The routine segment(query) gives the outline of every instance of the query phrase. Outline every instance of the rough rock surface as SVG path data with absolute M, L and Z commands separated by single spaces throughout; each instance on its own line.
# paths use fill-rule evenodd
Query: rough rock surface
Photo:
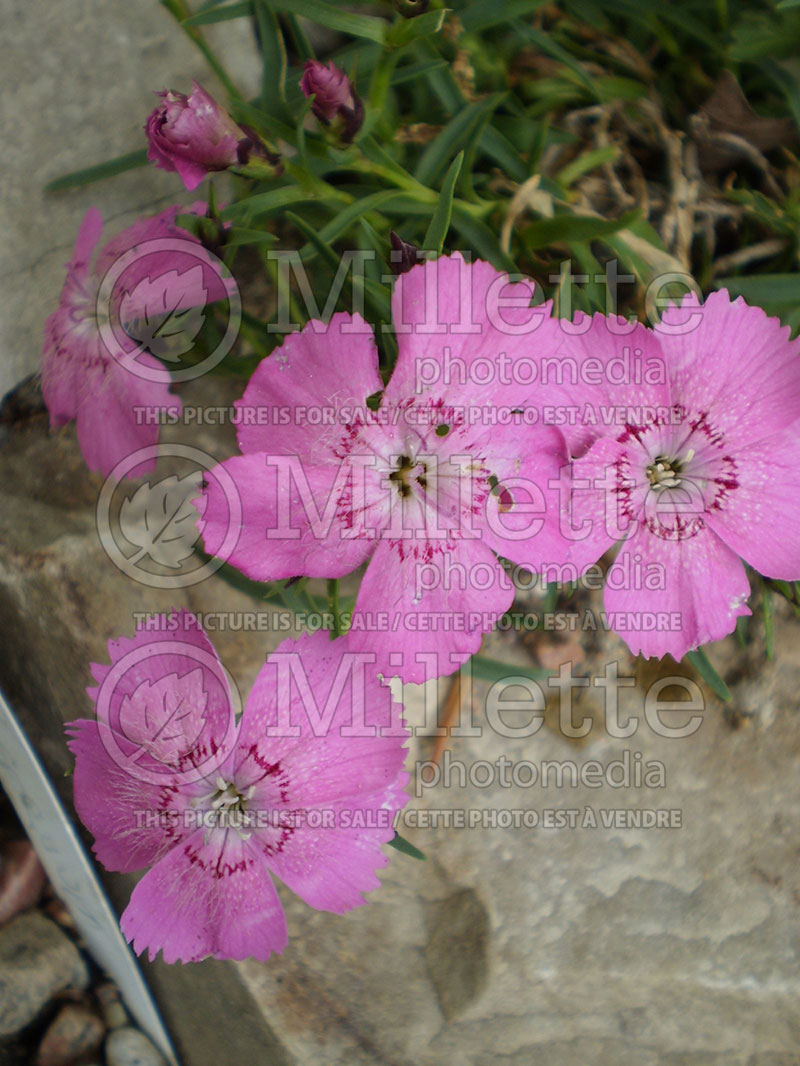
M 800 905 L 797 765 L 800 737 L 795 693 L 800 680 L 796 651 L 797 626 L 784 621 L 777 666 L 766 665 L 762 681 L 749 683 L 754 714 L 736 730 L 711 699 L 697 734 L 684 740 L 655 738 L 644 723 L 628 742 L 597 735 L 579 748 L 550 731 L 520 743 L 492 735 L 454 741 L 454 755 L 468 764 L 505 756 L 516 762 L 616 760 L 624 746 L 666 766 L 665 787 L 462 788 L 453 775 L 450 788 L 432 788 L 412 805 L 423 811 L 518 809 L 576 811 L 577 827 L 418 829 L 406 833 L 429 856 L 425 865 L 399 856 L 392 862 L 371 907 L 333 922 L 289 903 L 292 949 L 272 966 L 244 965 L 271 1022 L 301 1061 L 443 1065 L 456 1061 L 482 1066 L 498 1063 L 566 1066 L 675 1063 L 738 1066 L 797 1061 Z M 681 828 L 602 828 L 603 811 L 643 808 L 680 811 Z M 595 813 L 599 826 L 581 828 L 588 807 Z M 635 712 L 638 686 L 624 701 Z M 619 651 L 632 676 L 633 664 Z
M 81 989 L 88 985 L 89 977 L 86 965 L 77 949 L 57 925 L 35 910 L 21 915 L 0 930 L 0 1038 L 17 1033 L 32 1021 L 55 994 L 68 988 Z
M 477 811 L 472 829 L 406 825 L 401 832 L 428 855 L 426 863 L 395 853 L 370 904 L 341 918 L 313 911 L 280 887 L 290 927 L 290 947 L 267 964 L 212 964 L 167 972 L 148 968 L 166 1006 L 170 1026 L 191 1036 L 198 1019 L 198 989 L 226 1009 L 213 1015 L 230 1061 L 246 1061 L 242 1034 L 255 1017 L 275 1041 L 257 1060 L 349 1066 L 586 1066 L 787 1066 L 800 1062 L 800 835 L 800 714 L 800 624 L 777 608 L 775 661 L 767 661 L 755 621 L 747 650 L 732 637 L 710 650 L 735 699 L 726 708 L 701 684 L 700 728 L 684 739 L 660 736 L 644 718 L 644 695 L 659 677 L 691 675 L 689 668 L 633 660 L 615 636 L 591 629 L 518 636 L 500 632 L 487 641 L 486 654 L 530 667 L 574 661 L 576 673 L 596 677 L 612 661 L 633 684 L 620 690 L 620 723 L 635 715 L 637 731 L 617 740 L 604 729 L 603 689 L 592 684 L 574 691 L 574 721 L 590 716 L 592 729 L 582 740 L 565 737 L 552 690 L 544 726 L 531 737 L 505 737 L 486 727 L 487 681 L 474 682 L 474 722 L 484 735 L 449 737 L 450 779 L 412 799 L 410 811 Z M 106 638 L 133 630 L 132 612 L 186 605 L 198 610 L 252 610 L 254 600 L 215 577 L 187 590 L 164 592 L 137 585 L 114 568 L 97 542 L 93 511 L 100 483 L 84 471 L 71 429 L 49 439 L 42 417 L 14 427 L 0 453 L 0 595 L 7 653 L 1 678 L 53 771 L 66 766 L 61 721 L 87 713 L 88 661 L 103 657 Z M 245 693 L 265 653 L 286 634 L 220 631 L 212 639 Z M 421 730 L 411 743 L 410 762 L 431 758 L 433 743 L 420 689 L 407 692 L 410 722 Z M 630 828 L 615 819 L 644 810 L 673 812 L 673 828 Z M 545 760 L 564 765 L 565 782 L 526 785 L 529 763 L 541 774 Z M 536 811 L 538 827 L 491 828 L 503 810 Z M 602 768 L 624 761 L 653 771 L 650 782 L 620 781 L 622 771 Z M 187 1044 L 186 1063 L 205 1064 L 216 1053 L 200 1038 Z M 602 770 L 572 787 L 568 761 L 579 771 L 595 759 Z M 228 449 L 204 428 L 192 441 L 221 455 Z M 574 608 L 582 625 L 600 599 L 583 593 Z M 503 785 L 496 761 L 505 758 L 517 769 L 517 784 Z M 253 999 L 228 1008 L 243 978 Z M 506 725 L 521 727 L 531 716 L 505 711 Z M 130 882 L 107 878 L 123 901 Z M 675 728 L 690 717 L 682 712 L 662 719 Z M 687 693 L 673 686 L 661 698 L 686 699 Z M 464 785 L 454 761 L 465 763 Z

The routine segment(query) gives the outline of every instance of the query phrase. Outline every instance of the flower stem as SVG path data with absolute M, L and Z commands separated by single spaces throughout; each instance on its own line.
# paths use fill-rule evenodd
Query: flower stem
M 176 20 L 188 37 L 202 53 L 207 62 L 231 98 L 238 100 L 244 99 L 242 94 L 208 44 L 200 30 L 196 27 L 185 25 L 185 20 L 191 17 L 192 13 L 186 0 L 159 0 Z
M 339 613 L 338 590 L 338 579 L 329 579 L 327 583 L 328 602 L 328 606 L 333 618 L 333 627 L 331 631 L 331 639 L 338 637 L 341 633 Z

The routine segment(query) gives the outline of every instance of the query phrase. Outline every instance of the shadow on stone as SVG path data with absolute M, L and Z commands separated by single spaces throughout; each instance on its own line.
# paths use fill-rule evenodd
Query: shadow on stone
M 429 938 L 424 950 L 427 966 L 445 1018 L 452 1019 L 479 997 L 486 983 L 488 972 L 489 919 L 486 909 L 473 889 L 463 889 L 442 900 L 428 906 L 426 918 Z

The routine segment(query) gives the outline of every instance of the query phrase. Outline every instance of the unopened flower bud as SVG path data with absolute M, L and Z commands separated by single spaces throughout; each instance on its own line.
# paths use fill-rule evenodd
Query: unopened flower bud
M 355 92 L 351 82 L 345 73 L 337 68 L 332 61 L 328 65 L 316 60 L 307 60 L 300 85 L 306 98 L 313 97 L 312 110 L 316 117 L 325 124 L 329 124 L 340 117 L 343 121 L 342 139 L 351 141 L 361 126 L 363 119 L 363 104 Z
M 400 238 L 396 232 L 390 231 L 390 241 L 392 250 L 390 258 L 390 268 L 396 276 L 406 273 L 420 261 L 420 249 L 415 245 Z
M 149 115 L 145 128 L 148 140 L 148 158 L 162 169 L 178 172 L 188 190 L 195 189 L 209 172 L 225 170 L 239 162 L 239 145 L 249 137 L 216 101 L 195 82 L 190 96 L 168 90 L 160 93 L 163 102 Z

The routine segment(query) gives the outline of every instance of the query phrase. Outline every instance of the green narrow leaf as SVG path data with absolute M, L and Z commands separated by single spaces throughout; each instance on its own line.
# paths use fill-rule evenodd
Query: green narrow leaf
M 587 151 L 577 157 L 564 167 L 556 176 L 556 180 L 562 185 L 567 188 L 582 175 L 597 167 L 615 160 L 619 154 L 619 148 L 615 145 L 609 145 L 604 147 Z
M 684 658 L 688 661 L 709 686 L 723 701 L 728 702 L 732 701 L 732 695 L 728 687 L 709 660 L 703 648 L 699 646 L 696 650 L 687 652 Z
M 380 124 L 386 113 L 386 102 L 394 69 L 401 55 L 396 51 L 383 51 L 380 58 L 373 69 L 367 96 L 369 106 L 365 122 L 358 140 L 369 139 L 369 132 Z
M 341 622 L 339 610 L 339 603 L 338 599 L 339 585 L 338 579 L 328 579 L 327 584 L 327 603 L 328 609 L 333 618 L 333 628 L 331 631 L 331 639 L 339 636 L 341 632 Z
M 620 76 L 608 76 L 595 79 L 594 86 L 598 100 L 602 103 L 607 102 L 614 102 L 622 100 L 636 100 L 640 99 L 648 94 L 648 88 L 644 84 L 633 79 Z
M 547 585 L 542 610 L 542 614 L 553 614 L 560 592 L 560 585 L 556 582 L 552 582 Z
M 784 94 L 791 110 L 796 125 L 800 128 L 800 84 L 797 79 L 788 69 L 769 59 L 764 59 L 758 65 L 764 72 Z M 800 7 L 800 0 L 796 0 L 797 6 Z
M 244 2 L 238 2 L 221 4 L 208 8 L 182 20 L 181 24 L 185 27 L 194 27 L 218 23 L 252 15 L 253 11 L 253 6 L 250 0 L 244 0 Z
M 311 59 L 315 59 L 316 55 L 315 51 L 303 27 L 297 18 L 291 14 L 286 14 L 285 17 L 297 53 L 302 60 Z
M 429 11 L 422 15 L 409 19 L 399 20 L 391 26 L 386 36 L 386 46 L 392 48 L 400 48 L 422 37 L 429 38 L 436 34 L 440 31 L 449 12 L 448 7 L 439 10 Z
M 378 142 L 374 137 L 368 136 L 359 141 L 359 147 L 363 153 L 370 161 L 379 165 L 395 175 L 400 188 L 408 188 L 413 185 L 415 181 L 414 177 L 397 162 Z
M 246 227 L 237 226 L 232 228 L 226 235 L 225 240 L 225 245 L 226 249 L 256 244 L 274 244 L 278 239 L 276 235 L 262 230 L 251 229 Z
M 571 251 L 580 268 L 580 272 L 588 276 L 588 280 L 582 287 L 590 311 L 599 311 L 606 314 L 609 310 L 608 303 L 609 288 L 596 279 L 605 277 L 603 267 L 591 250 L 590 246 L 579 242 L 571 242 Z M 616 313 L 617 307 L 609 309 Z
M 535 126 L 530 144 L 529 157 L 531 169 L 531 173 L 536 173 L 536 169 L 547 145 L 551 134 L 550 125 L 550 120 L 548 116 L 544 116 L 541 122 Z M 516 125 L 519 127 L 520 123 L 518 119 Z
M 388 23 L 383 19 L 372 16 L 355 14 L 343 9 L 339 4 L 329 4 L 321 0 L 270 0 L 274 9 L 297 16 L 301 16 L 326 27 L 354 36 L 363 37 L 381 44 L 385 41 Z
M 308 242 L 300 252 L 300 258 L 307 262 L 313 248 L 336 270 L 340 262 L 339 256 L 329 243 L 323 231 L 318 231 L 303 218 L 291 211 L 285 211 L 285 219 L 296 227 Z
M 459 150 L 463 149 L 466 157 L 474 141 L 480 136 L 485 123 L 506 94 L 502 93 L 494 93 L 482 100 L 467 105 L 460 110 L 422 154 L 416 169 L 415 176 L 421 183 L 430 186 L 434 185 L 443 171 Z
M 237 100 L 231 102 L 230 111 L 231 117 L 239 124 L 251 126 L 269 141 L 273 142 L 281 138 L 293 146 L 296 135 L 295 120 L 294 115 L 287 121 L 281 120 L 278 116 L 266 112 L 262 107 L 258 107 Z M 320 156 L 326 150 L 320 145 Z
M 563 63 L 590 92 L 596 97 L 595 79 L 590 76 L 583 67 L 573 56 L 554 40 L 550 34 L 538 30 L 531 26 L 525 26 L 524 36 L 543 52 Z
M 800 617 L 800 608 L 798 605 L 799 600 L 796 591 L 796 587 L 788 582 L 776 579 L 765 579 L 765 584 L 767 584 L 772 591 L 776 592 L 789 603 L 796 616 Z
M 449 65 L 445 65 L 443 69 L 432 70 L 428 76 L 427 83 L 438 98 L 446 113 L 453 114 L 463 106 L 464 100 L 453 78 Z M 418 57 L 426 57 L 430 60 L 441 59 L 434 43 L 423 38 L 418 40 L 414 46 L 414 50 Z
M 247 219 L 267 214 L 272 211 L 300 202 L 315 200 L 314 192 L 302 189 L 298 186 L 286 185 L 262 194 L 257 194 L 251 197 L 229 205 L 219 213 L 224 220 Z
M 276 595 L 287 609 L 296 614 L 306 614 L 310 611 L 316 611 L 316 606 L 313 600 L 309 598 L 308 594 L 305 589 L 306 578 L 298 579 L 288 579 L 276 588 Z
M 566 241 L 586 242 L 606 237 L 628 227 L 638 216 L 638 211 L 632 211 L 616 219 L 609 220 L 597 217 L 564 214 L 534 221 L 525 227 L 525 239 L 529 246 L 535 248 L 546 247 L 554 243 Z
M 380 236 L 373 226 L 364 217 L 359 220 L 359 225 L 363 233 L 366 235 L 369 246 L 375 251 L 383 265 L 388 269 L 388 263 L 386 259 L 386 242 Z
M 468 214 L 456 201 L 453 208 L 452 219 L 452 225 L 466 242 L 466 247 L 480 257 L 487 260 L 498 270 L 513 273 L 517 271 L 517 267 L 507 254 L 501 250 L 498 240 L 498 233 L 481 221 Z
M 499 93 L 494 104 L 490 104 L 471 128 L 463 146 L 464 156 L 464 163 L 460 179 L 462 194 L 466 199 L 473 201 L 477 200 L 473 185 L 474 163 L 481 137 L 487 128 L 496 107 L 505 96 Z
M 395 832 L 395 836 L 389 841 L 389 845 L 393 847 L 400 852 L 421 861 L 426 861 L 426 855 L 420 850 L 400 835 L 399 833 Z
M 531 171 L 529 165 L 521 156 L 512 142 L 491 123 L 484 128 L 478 141 L 478 148 L 496 162 L 508 177 L 520 183 L 526 180 L 530 175 Z
M 698 19 L 684 9 L 689 5 L 672 5 L 668 3 L 657 4 L 653 2 L 644 3 L 640 0 L 606 0 L 602 6 L 605 13 L 615 12 L 640 22 L 647 28 L 648 33 L 663 44 L 668 43 L 671 51 L 676 56 L 681 53 L 681 46 L 669 32 L 660 20 L 670 23 L 712 50 L 711 54 L 715 54 L 719 47 L 719 40 L 714 34 L 714 28 L 708 19 Z
M 410 81 L 427 78 L 429 74 L 447 67 L 446 61 L 442 57 L 441 59 L 410 64 L 401 66 L 394 71 L 391 80 L 391 85 L 396 86 L 404 83 Z
M 222 579 L 233 588 L 248 595 L 257 601 L 262 600 L 268 601 L 276 594 L 274 585 L 269 582 L 261 583 L 248 578 L 240 571 L 228 563 L 224 563 L 215 571 L 215 576 Z M 211 564 L 217 561 L 215 557 L 207 553 L 196 545 L 194 550 L 198 557 L 205 563 Z
M 303 219 L 291 212 L 286 211 L 286 217 L 306 238 L 310 242 L 304 248 L 312 247 L 327 260 L 336 273 L 340 265 L 340 260 L 339 256 L 323 237 L 323 231 L 318 232 Z M 388 322 L 391 318 L 390 304 L 388 294 L 370 280 L 366 278 L 361 278 L 354 275 L 352 282 L 355 290 L 363 289 L 364 295 L 373 309 L 381 319 Z
M 315 234 L 316 239 L 305 246 L 300 251 L 301 258 L 306 262 L 313 258 L 313 248 L 319 249 L 318 241 L 326 245 L 331 244 L 342 236 L 365 215 L 371 211 L 379 209 L 403 195 L 394 189 L 384 189 L 374 193 L 370 194 L 342 209 L 338 209 L 334 218 Z
M 423 248 L 428 251 L 434 250 L 437 254 L 441 253 L 446 236 L 449 229 L 452 212 L 454 191 L 460 173 L 464 158 L 464 154 L 462 150 L 456 157 L 450 167 L 444 180 L 438 202 L 423 241 Z
M 161 0 L 162 4 L 176 20 L 187 36 L 203 55 L 208 64 L 228 93 L 232 100 L 242 100 L 242 95 L 214 51 L 209 45 L 200 29 L 191 22 L 192 16 L 187 0 Z M 235 8 L 240 8 L 244 5 L 232 4 L 227 6 L 222 18 L 235 17 L 229 13 Z M 250 4 L 238 12 L 239 16 L 253 12 Z M 207 5 L 205 11 L 199 14 L 206 14 L 212 10 L 217 11 L 222 5 L 211 7 Z
M 146 165 L 148 161 L 146 149 L 139 149 L 100 164 L 68 173 L 48 183 L 45 187 L 45 191 L 54 192 L 91 183 L 109 177 L 115 176 L 136 168 Z
M 712 283 L 714 287 L 727 289 L 732 297 L 741 296 L 749 303 L 761 306 L 767 313 L 783 317 L 784 313 L 800 305 L 800 273 L 786 274 L 743 275 L 715 279 Z
M 765 585 L 763 589 L 762 598 L 762 604 L 767 658 L 771 660 L 774 658 L 774 603 L 771 589 Z
M 261 102 L 265 112 L 276 115 L 281 115 L 285 112 L 286 94 L 286 78 L 288 63 L 286 47 L 281 28 L 268 0 L 254 0 L 256 18 L 259 34 L 262 62 Z
M 552 675 L 553 671 L 539 668 L 531 668 L 513 663 L 508 663 L 481 655 L 474 655 L 469 664 L 473 678 L 494 682 L 506 680 L 513 677 L 524 677 L 534 680 L 539 680 Z
M 500 23 L 506 23 L 515 18 L 527 15 L 546 4 L 549 0 L 504 0 L 500 2 L 496 0 L 479 0 L 469 5 L 464 11 L 459 13 L 465 31 L 471 33 L 482 31 Z

